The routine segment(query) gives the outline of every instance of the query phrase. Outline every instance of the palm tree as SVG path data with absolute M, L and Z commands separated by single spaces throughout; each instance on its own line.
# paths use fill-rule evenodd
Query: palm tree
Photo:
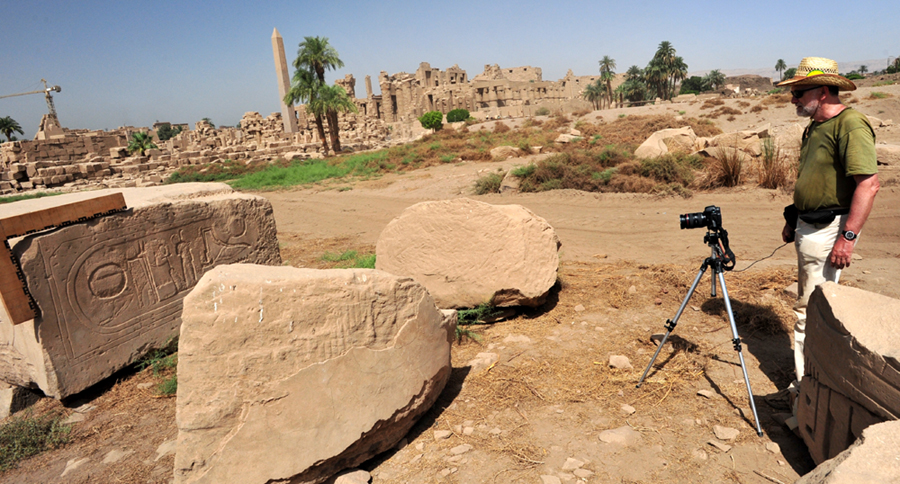
M 210 118 L 206 117 L 200 119 L 210 125 L 212 128 L 216 128 L 216 127 L 212 122 Z
M 629 67 L 626 73 L 626 80 L 643 80 L 643 70 L 634 64 L 633 66 Z
M 676 90 L 675 88 L 677 83 L 687 78 L 688 67 L 681 56 L 675 56 L 673 60 L 669 74 L 671 81 L 669 98 L 675 95 Z
M 595 82 L 590 84 L 586 87 L 582 93 L 582 96 L 587 100 L 593 104 L 595 110 L 598 110 L 600 101 L 602 102 L 603 90 L 600 79 Z
M 718 70 L 714 69 L 709 72 L 705 77 L 704 81 L 712 90 L 716 90 L 724 84 L 726 79 L 726 76 Z
M 316 78 L 314 73 L 309 70 L 298 69 L 295 72 L 292 82 L 292 87 L 285 96 L 284 103 L 290 106 L 296 103 L 301 103 L 306 105 L 307 112 L 313 115 L 319 137 L 322 141 L 325 154 L 329 153 L 329 148 L 324 129 L 324 120 L 323 122 L 324 111 L 318 110 L 322 106 L 318 104 L 314 105 L 318 98 L 318 92 L 321 86 Z
M 18 122 L 8 116 L 6 117 L 0 117 L 0 130 L 6 137 L 8 141 L 13 141 L 12 133 L 18 133 L 24 136 L 24 132 Z
M 127 147 L 128 152 L 131 154 L 138 152 L 140 156 L 143 156 L 145 151 L 151 149 L 155 149 L 159 148 L 153 143 L 151 136 L 147 133 L 141 132 L 133 133 L 132 138 Z
M 314 73 L 321 84 L 325 84 L 324 70 L 334 70 L 344 67 L 344 64 L 339 57 L 338 53 L 329 43 L 327 37 L 305 37 L 303 42 L 299 44 L 298 54 L 293 64 L 296 69 L 309 69 Z
M 861 65 L 858 70 L 859 74 L 864 75 L 868 72 L 868 69 L 866 65 Z
M 783 78 L 781 74 L 786 68 L 787 70 L 787 66 L 783 59 L 778 59 L 777 63 L 776 61 L 775 69 L 779 74 L 780 79 L 784 79 Z
M 294 79 L 298 79 L 298 74 L 302 71 L 306 71 L 313 75 L 318 85 L 314 88 L 307 90 L 308 97 L 304 97 L 310 104 L 319 99 L 317 93 L 326 86 L 324 74 L 325 70 L 334 70 L 345 66 L 337 51 L 329 43 L 327 37 L 305 37 L 303 42 L 299 44 L 298 54 L 292 65 L 296 68 Z M 321 116 L 328 116 L 327 110 L 321 105 L 311 109 L 307 105 L 307 111 L 314 114 L 318 131 L 325 147 L 326 154 L 328 150 Z M 333 123 L 329 118 L 329 125 L 331 130 L 332 146 L 337 152 L 340 148 L 339 141 L 335 144 L 334 140 L 339 140 L 339 130 L 336 115 Z M 287 105 L 287 95 L 285 99 Z
M 327 120 L 329 125 L 329 132 L 333 149 L 336 153 L 341 151 L 341 147 L 339 137 L 338 112 L 358 112 L 357 108 L 351 100 L 345 90 L 341 86 L 333 85 L 332 86 L 324 85 L 318 89 L 318 96 L 314 104 L 320 104 L 313 109 L 324 111 Z
M 607 103 L 608 107 L 611 107 L 612 101 L 612 91 L 611 82 L 614 78 L 616 65 L 615 60 L 605 55 L 599 62 L 601 79 L 606 85 Z

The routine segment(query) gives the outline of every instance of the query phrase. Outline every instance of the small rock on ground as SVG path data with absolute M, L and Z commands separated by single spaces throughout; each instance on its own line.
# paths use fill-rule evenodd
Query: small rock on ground
M 436 430 L 438 431 L 434 431 L 434 440 L 438 441 L 439 440 L 443 440 L 449 438 L 452 434 L 452 432 L 448 430 Z
M 469 444 L 463 444 L 458 446 L 457 446 L 450 449 L 451 454 L 455 455 L 459 455 L 463 454 L 467 452 L 473 448 L 473 446 Z
M 715 440 L 711 440 L 707 442 L 707 443 L 723 452 L 728 452 L 732 448 L 731 446 Z
M 340 474 L 334 479 L 333 484 L 368 484 L 371 479 L 371 475 L 366 470 L 354 469 L 356 470 L 346 471 Z
M 567 471 L 571 471 L 583 467 L 585 463 L 584 462 L 574 458 L 567 458 L 567 459 L 563 466 L 562 465 L 562 470 Z
M 609 366 L 613 368 L 620 369 L 634 369 L 628 357 L 621 355 L 611 355 L 609 358 Z
M 713 430 L 716 437 L 721 440 L 727 441 L 731 441 L 735 439 L 739 435 L 740 431 L 736 429 L 716 425 Z
M 540 476 L 542 483 L 543 484 L 561 484 L 561 480 L 558 477 L 550 475 L 542 475 Z
M 636 411 L 636 410 L 633 406 L 626 404 L 625 404 L 621 406 L 621 408 L 622 412 L 628 415 L 633 415 Z
M 624 426 L 616 429 L 607 430 L 600 433 L 599 438 L 602 442 L 627 446 L 636 443 L 642 439 L 641 433 L 628 426 Z

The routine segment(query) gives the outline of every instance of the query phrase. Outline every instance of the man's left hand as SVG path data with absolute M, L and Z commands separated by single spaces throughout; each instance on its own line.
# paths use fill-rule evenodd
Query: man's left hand
M 851 260 L 853 250 L 855 243 L 847 240 L 839 234 L 829 257 L 830 264 L 839 270 L 850 266 Z

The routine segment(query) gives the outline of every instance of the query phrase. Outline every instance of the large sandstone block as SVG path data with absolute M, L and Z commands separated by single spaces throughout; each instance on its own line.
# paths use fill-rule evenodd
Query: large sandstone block
M 807 375 L 802 379 L 797 414 L 800 433 L 817 463 L 833 457 L 844 450 L 861 436 L 866 427 L 879 422 L 896 419 L 900 416 L 900 365 L 897 360 L 900 350 L 900 301 L 873 293 L 832 283 L 826 283 L 818 286 L 811 296 L 807 312 L 807 332 L 805 350 Z
M 661 156 L 672 151 L 677 151 L 687 153 L 693 152 L 697 137 L 690 126 L 679 128 L 664 129 L 654 133 L 635 150 L 635 157 L 642 159 L 653 158 Z
M 425 288 L 411 279 L 371 269 L 319 270 L 237 264 L 220 266 L 206 273 L 184 302 L 178 364 L 177 424 L 179 430 L 175 463 L 175 483 L 319 483 L 396 445 L 421 415 L 435 402 L 450 374 L 450 350 L 455 332 L 455 312 L 446 320 Z
M 452 200 L 423 202 L 408 208 L 382 231 L 376 245 L 376 268 L 395 274 L 412 277 L 426 287 L 440 308 L 465 308 L 487 303 L 497 306 L 537 306 L 543 303 L 557 279 L 559 239 L 551 226 L 543 219 L 520 205 L 493 205 L 465 198 Z
M 900 460 L 897 453 L 900 448 L 900 421 L 892 421 L 873 425 L 867 428 L 853 445 L 835 457 L 822 463 L 812 471 L 797 480 L 794 484 L 877 484 L 900 483 Z
M 182 300 L 205 272 L 216 265 L 243 261 L 264 264 L 281 264 L 271 203 L 261 197 L 234 192 L 225 184 L 185 184 L 150 188 L 94 191 L 18 202 L 4 207 L 12 216 L 121 190 L 130 210 L 11 241 L 29 289 L 39 309 L 39 318 L 13 327 L 6 313 L 0 314 L 0 380 L 17 386 L 38 387 L 46 394 L 60 399 L 81 391 L 141 357 L 151 347 L 160 346 L 179 330 Z

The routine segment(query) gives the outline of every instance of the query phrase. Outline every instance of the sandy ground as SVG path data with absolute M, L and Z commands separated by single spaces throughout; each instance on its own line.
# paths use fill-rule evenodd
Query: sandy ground
M 791 298 L 782 289 L 792 282 L 796 260 L 792 246 L 780 248 L 781 210 L 791 199 L 787 193 L 756 188 L 751 181 L 738 188 L 696 193 L 689 199 L 643 195 L 558 191 L 536 194 L 472 196 L 471 189 L 478 176 L 528 162 L 527 158 L 502 162 L 447 165 L 361 182 L 336 182 L 311 188 L 261 193 L 273 203 L 285 263 L 303 267 L 325 267 L 321 255 L 350 249 L 372 252 L 381 229 L 408 206 L 423 201 L 467 196 L 494 204 L 521 204 L 550 222 L 562 242 L 560 284 L 544 307 L 489 326 L 474 327 L 482 339 L 453 346 L 453 377 L 438 402 L 395 450 L 364 464 L 376 483 L 452 482 L 456 483 L 555 482 L 644 482 L 791 482 L 814 467 L 801 441 L 784 428 L 761 396 L 789 382 L 792 362 L 788 333 Z M 37 457 L 0 476 L 0 482 L 170 482 L 173 459 L 169 448 L 176 434 L 173 399 L 154 398 L 148 387 L 152 375 L 127 373 L 58 409 L 85 416 L 74 428 L 75 443 Z M 707 205 L 719 205 L 740 270 L 776 252 L 746 271 L 726 274 L 764 435 L 757 438 L 747 396 L 720 298 L 709 298 L 708 276 L 642 389 L 634 386 L 655 348 L 649 339 L 674 314 L 709 249 L 703 242 L 704 230 L 679 230 L 678 214 L 702 211 Z M 898 167 L 885 166 L 881 173 L 883 186 L 843 282 L 894 297 L 900 297 L 900 177 Z M 769 124 L 776 132 L 798 121 L 786 105 L 717 122 L 726 132 Z M 900 122 L 900 85 L 860 89 L 855 96 L 862 100 L 870 90 L 893 93 L 894 98 L 850 104 L 866 113 Z M 594 112 L 587 119 L 662 112 L 697 116 L 705 112 L 699 103 Z M 725 452 L 711 446 L 716 426 L 740 430 Z M 469 361 L 484 351 L 498 354 L 498 364 L 490 370 L 472 371 Z M 606 363 L 612 354 L 629 356 L 634 369 L 611 370 Z M 631 443 L 604 443 L 605 431 L 631 432 Z M 898 127 L 878 128 L 878 140 L 900 144 Z M 435 439 L 437 430 L 451 431 L 447 439 Z M 710 398 L 696 395 L 699 390 L 709 391 Z M 81 463 L 62 477 L 66 468 Z

